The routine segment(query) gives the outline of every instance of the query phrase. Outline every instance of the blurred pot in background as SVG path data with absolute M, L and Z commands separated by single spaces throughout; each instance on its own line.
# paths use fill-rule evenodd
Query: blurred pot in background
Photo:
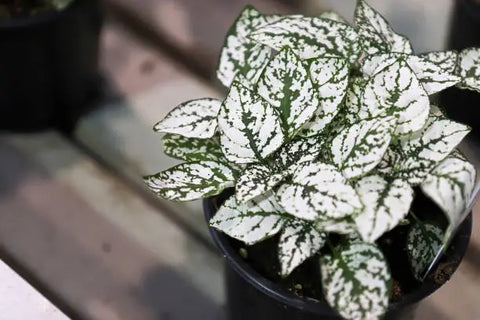
M 0 0 L 0 130 L 19 131 L 31 131 L 54 127 L 64 130 L 70 130 L 79 116 L 87 111 L 90 101 L 98 92 L 98 57 L 99 35 L 102 22 L 102 11 L 97 0 Z
M 480 0 L 457 0 L 452 14 L 450 33 L 448 43 L 448 49 L 461 50 L 470 47 L 476 47 L 480 46 Z M 440 97 L 441 105 L 445 107 L 447 112 L 448 116 L 460 122 L 470 125 L 473 129 L 473 133 L 472 137 L 478 140 L 480 139 L 480 93 L 468 90 L 462 90 L 455 87 L 451 87 L 443 92 Z

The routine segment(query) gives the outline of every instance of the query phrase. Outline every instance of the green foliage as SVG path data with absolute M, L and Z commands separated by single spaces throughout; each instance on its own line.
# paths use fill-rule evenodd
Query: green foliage
M 419 186 L 444 212 L 451 226 L 457 225 L 470 197 L 475 179 L 474 167 L 454 151 L 456 147 L 469 131 L 467 126 L 447 119 L 437 107 L 430 104 L 429 96 L 453 85 L 473 90 L 480 89 L 480 49 L 467 49 L 458 54 L 452 51 L 415 54 L 408 40 L 394 31 L 384 18 L 363 0 L 359 0 L 355 15 L 355 27 L 336 14 L 329 12 L 318 17 L 263 15 L 249 5 L 243 10 L 228 32 L 220 57 L 217 73 L 219 80 L 230 90 L 223 101 L 206 98 L 186 102 L 173 109 L 154 129 L 167 134 L 163 138 L 165 153 L 186 163 L 145 178 L 147 185 L 160 196 L 172 200 L 185 201 L 212 196 L 229 187 L 235 187 L 235 194 L 224 203 L 210 222 L 211 226 L 247 244 L 253 244 L 279 233 L 278 255 L 283 277 L 307 259 L 318 253 L 326 242 L 331 245 L 320 258 L 325 296 L 328 302 L 346 319 L 380 319 L 388 307 L 391 280 L 387 262 L 375 242 L 382 235 L 404 223 L 414 196 L 413 186 Z M 412 227 L 406 245 L 414 274 L 431 261 L 439 230 L 426 224 L 415 223 Z

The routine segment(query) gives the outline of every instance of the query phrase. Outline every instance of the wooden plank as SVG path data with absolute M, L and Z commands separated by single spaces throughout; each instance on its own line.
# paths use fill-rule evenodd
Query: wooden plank
M 0 312 L 2 319 L 15 320 L 35 319 L 40 320 L 68 320 L 69 318 L 36 290 L 7 265 L 2 261 L 0 261 Z
M 211 88 L 176 62 L 137 39 L 133 35 L 113 21 L 105 27 L 103 39 L 103 67 L 111 81 L 120 88 L 122 92 L 129 94 L 124 100 L 107 105 L 82 119 L 79 123 L 74 134 L 77 140 L 100 159 L 141 188 L 144 188 L 142 176 L 164 170 L 179 162 L 165 156 L 162 151 L 161 135 L 153 132 L 152 128 L 154 124 L 165 116 L 167 112 L 183 101 L 206 96 L 220 97 L 219 93 Z M 169 211 L 186 226 L 210 242 L 210 238 L 204 224 L 203 212 L 200 201 L 185 203 L 175 203 L 158 199 L 157 204 Z M 146 58 L 155 69 L 155 75 L 137 72 Z M 115 58 L 119 48 L 129 48 L 126 60 Z M 145 189 L 145 194 L 154 195 Z
M 223 291 L 222 264 L 217 254 L 180 228 L 116 177 L 103 169 L 55 133 L 33 136 L 1 136 L 0 141 L 0 152 L 3 164 L 0 170 L 0 245 L 14 260 L 36 275 L 40 281 L 68 303 L 84 319 L 112 320 L 121 319 L 154 319 L 170 317 L 170 319 L 222 319 Z M 183 305 L 188 301 L 188 309 Z
M 148 0 L 143 0 L 141 6 L 137 0 L 105 0 L 110 8 L 136 28 L 140 34 L 147 35 L 153 45 L 160 43 L 169 50 L 174 57 L 181 60 L 202 75 L 206 75 L 213 79 L 218 54 L 228 29 L 245 5 L 250 4 L 254 6 L 259 10 L 266 13 L 283 13 L 292 12 L 290 6 L 274 0 L 238 0 L 234 1 L 216 0 L 168 0 L 164 1 Z

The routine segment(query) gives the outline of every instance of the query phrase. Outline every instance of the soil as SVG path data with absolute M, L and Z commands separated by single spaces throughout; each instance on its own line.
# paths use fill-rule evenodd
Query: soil
M 280 265 L 277 255 L 279 237 L 278 235 L 251 246 L 247 246 L 241 242 L 234 239 L 230 239 L 233 246 L 242 257 L 246 261 L 258 272 L 266 278 L 278 284 L 286 290 L 300 297 L 307 297 L 319 300 L 323 300 L 320 270 L 319 265 L 319 256 L 329 252 L 328 246 L 324 247 L 319 253 L 306 261 L 285 278 L 280 277 Z M 377 242 L 384 254 L 388 262 L 392 276 L 392 289 L 391 302 L 399 301 L 403 296 L 419 288 L 422 283 L 415 279 L 410 268 L 405 248 L 406 238 L 410 225 L 399 226 L 383 235 Z M 433 221 L 442 227 L 447 227 L 447 221 L 439 208 L 431 201 L 421 194 L 421 190 L 415 190 L 416 196 L 412 205 L 412 209 L 416 216 L 423 221 Z M 455 247 L 451 245 L 437 266 L 430 272 L 425 281 L 432 283 L 438 287 L 448 281 L 455 270 L 454 266 L 458 264 L 455 257 Z M 230 191 L 216 198 L 217 207 L 234 192 Z M 333 241 L 337 241 L 334 236 Z
M 4 20 L 17 17 L 26 17 L 40 14 L 51 11 L 57 10 L 51 1 L 41 0 L 0 0 L 0 20 Z

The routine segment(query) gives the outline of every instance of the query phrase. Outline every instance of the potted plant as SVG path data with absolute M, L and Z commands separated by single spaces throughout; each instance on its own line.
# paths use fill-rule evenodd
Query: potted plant
M 451 86 L 480 90 L 480 49 L 415 54 L 408 40 L 394 32 L 383 17 L 364 1 L 358 1 L 353 28 L 335 13 L 327 12 L 318 17 L 263 15 L 250 6 L 244 9 L 227 34 L 217 70 L 218 78 L 229 90 L 224 100 L 205 98 L 185 102 L 171 111 L 154 129 L 163 133 L 164 153 L 185 162 L 170 169 L 144 178 L 148 187 L 161 197 L 175 201 L 188 201 L 202 198 L 213 237 L 228 262 L 226 271 L 229 311 L 231 319 L 369 319 L 405 317 L 412 312 L 416 303 L 441 286 L 455 270 L 464 255 L 471 231 L 471 217 L 462 222 L 464 212 L 471 197 L 475 178 L 475 169 L 456 148 L 470 130 L 467 126 L 448 119 L 430 100 L 431 95 Z M 448 236 L 460 230 L 439 265 L 423 280 L 425 271 Z
M 101 23 L 101 11 L 99 2 L 94 0 L 1 0 L 0 5 L 0 41 L 3 45 L 0 49 L 0 130 L 28 131 L 42 129 L 53 126 L 66 130 L 71 128 L 75 120 L 85 109 L 92 96 L 96 94 L 98 78 L 98 48 Z

